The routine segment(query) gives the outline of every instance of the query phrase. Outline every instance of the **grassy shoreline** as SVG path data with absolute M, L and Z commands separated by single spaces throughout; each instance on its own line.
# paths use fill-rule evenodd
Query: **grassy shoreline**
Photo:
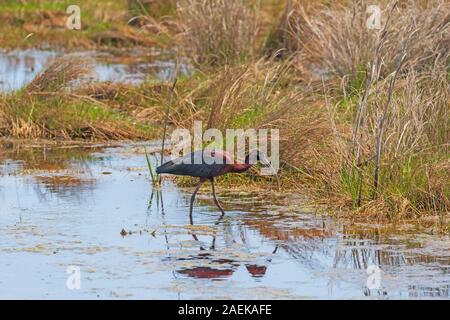
M 198 0 L 179 0 L 177 9 L 172 0 L 163 5 L 158 0 L 142 8 L 133 1 L 104 1 L 96 6 L 82 3 L 83 31 L 66 32 L 61 25 L 68 2 L 26 1 L 26 5 L 7 1 L 1 13 L 13 23 L 2 26 L 1 47 L 17 48 L 47 46 L 67 49 L 171 46 L 176 45 L 185 49 L 181 54 L 191 57 L 196 70 L 190 78 L 180 77 L 175 90 L 169 128 L 191 128 L 195 119 L 222 130 L 229 128 L 278 128 L 280 132 L 280 150 L 282 189 L 304 193 L 315 203 L 336 209 L 345 215 L 383 221 L 414 220 L 429 216 L 445 219 L 450 215 L 450 159 L 449 155 L 450 83 L 449 63 L 450 21 L 445 14 L 446 3 L 437 0 L 428 6 L 416 0 L 403 4 L 383 3 L 383 29 L 376 31 L 367 29 L 365 6 L 353 6 L 345 1 L 331 4 L 326 1 L 306 3 L 291 0 L 289 9 L 274 1 L 252 2 L 214 0 L 214 6 L 205 9 Z M 96 83 L 70 89 L 70 82 L 89 70 L 88 61 L 59 60 L 23 90 L 0 96 L 0 136 L 27 139 L 102 141 L 129 139 L 144 140 L 159 139 L 171 86 L 167 83 L 145 82 L 138 86 Z M 228 188 L 254 187 L 275 190 L 277 184 L 253 171 L 245 175 L 218 179 L 219 185 Z M 180 185 L 191 185 L 190 179 L 179 179 Z M 132 16 L 140 16 L 131 25 L 126 23 Z M 336 17 L 336 24 L 330 24 L 330 16 Z M 23 40 L 35 28 L 33 36 Z
M 154 46 L 163 47 L 170 44 L 170 38 L 150 30 L 150 32 L 143 32 L 138 28 L 134 27 L 129 21 L 134 15 L 128 10 L 127 1 L 113 1 L 109 0 L 91 1 L 79 1 L 81 24 L 81 30 L 70 30 L 66 28 L 66 23 L 70 14 L 66 13 L 67 8 L 75 3 L 67 0 L 47 1 L 27 0 L 23 1 L 7 0 L 0 3 L 0 16 L 2 23 L 0 37 L 1 47 L 6 49 L 29 48 L 50 48 L 70 51 L 116 47 L 133 47 L 137 45 L 145 47 Z

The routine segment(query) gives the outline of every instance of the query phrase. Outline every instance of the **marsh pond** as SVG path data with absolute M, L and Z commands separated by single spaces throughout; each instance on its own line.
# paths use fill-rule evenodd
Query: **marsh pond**
M 179 188 L 171 179 L 165 179 L 159 189 L 152 188 L 144 151 L 157 146 L 153 142 L 106 145 L 68 145 L 56 147 L 2 141 L 0 149 L 0 298 L 17 298 L 108 299 L 115 298 L 204 299 L 359 298 L 378 299 L 401 298 L 450 298 L 450 240 L 447 235 L 433 234 L 431 227 L 410 225 L 392 226 L 353 223 L 337 220 L 309 209 L 301 197 L 288 194 L 281 195 L 218 191 L 219 198 L 228 213 L 222 218 L 207 189 L 200 191 L 191 222 L 188 213 L 191 188 Z

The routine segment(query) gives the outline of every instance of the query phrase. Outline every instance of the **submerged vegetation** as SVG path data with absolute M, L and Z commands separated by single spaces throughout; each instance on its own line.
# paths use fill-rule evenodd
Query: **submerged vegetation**
M 27 47 L 42 44 L 63 46 L 67 49 L 85 47 L 93 48 L 174 46 L 178 48 L 178 55 L 192 58 L 194 71 L 189 78 L 179 76 L 168 121 L 171 127 L 192 128 L 194 120 L 203 120 L 210 128 L 280 128 L 280 163 L 283 188 L 302 191 L 319 203 L 345 209 L 353 215 L 383 219 L 415 219 L 430 214 L 447 217 L 450 210 L 450 160 L 449 156 L 450 86 L 450 6 L 448 1 L 380 1 L 381 21 L 380 30 L 366 27 L 368 1 L 287 1 L 199 0 L 161 1 L 126 0 L 82 3 L 82 31 L 69 31 L 63 29 L 67 1 L 6 1 L 0 4 L 0 16 L 10 22 L 1 26 L 1 47 Z M 161 136 L 171 84 L 148 81 L 136 86 L 106 83 L 86 83 L 81 79 L 90 71 L 88 59 L 58 59 L 27 86 L 18 92 L 0 96 L 0 136 L 25 138 L 86 139 L 149 139 Z M 231 187 L 242 183 L 275 188 L 276 182 L 260 176 L 256 170 L 242 176 L 222 177 L 217 182 Z M 184 177 L 179 183 L 190 183 Z

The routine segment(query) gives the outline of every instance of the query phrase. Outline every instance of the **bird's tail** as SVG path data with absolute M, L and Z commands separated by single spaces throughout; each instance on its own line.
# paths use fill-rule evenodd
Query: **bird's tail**
M 172 168 L 173 162 L 171 161 L 169 161 L 156 168 L 156 173 L 159 174 L 166 173 L 170 173 Z

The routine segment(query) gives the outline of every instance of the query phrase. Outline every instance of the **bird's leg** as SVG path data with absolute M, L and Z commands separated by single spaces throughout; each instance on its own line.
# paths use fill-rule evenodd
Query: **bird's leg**
M 200 182 L 193 194 L 191 201 L 190 219 L 190 223 L 193 227 L 194 225 L 192 213 L 192 209 L 193 199 L 195 196 L 196 191 L 197 192 L 200 185 L 204 182 Z M 192 233 L 192 236 L 195 241 L 199 242 L 199 240 L 196 234 L 194 233 Z M 205 250 L 201 245 L 200 247 L 200 251 Z
M 192 216 L 193 206 L 196 194 L 197 193 L 201 186 L 206 180 L 202 178 L 200 178 L 200 181 L 196 187 L 191 197 L 190 206 L 190 215 L 189 213 L 192 222 Z
M 214 184 L 214 179 L 212 178 L 210 179 L 211 183 L 213 196 L 215 204 L 216 204 L 222 213 L 222 217 L 225 213 L 225 212 L 223 208 L 221 206 L 217 198 L 216 197 L 215 189 Z

